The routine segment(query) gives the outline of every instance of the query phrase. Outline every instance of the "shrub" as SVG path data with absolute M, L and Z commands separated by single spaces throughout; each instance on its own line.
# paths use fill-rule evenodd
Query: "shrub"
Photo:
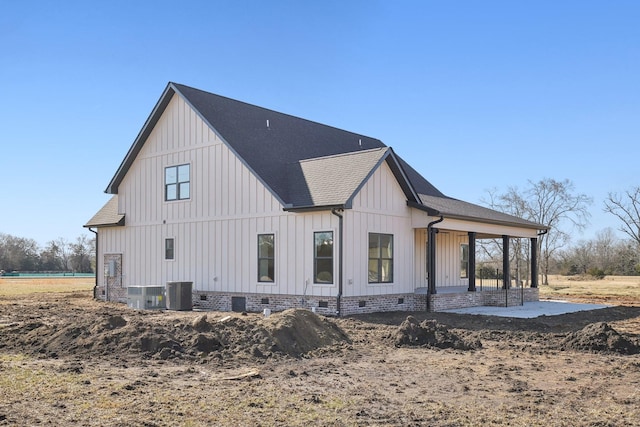
M 596 267 L 592 267 L 594 268 L 591 268 L 586 272 L 594 278 L 600 280 L 604 278 L 606 276 L 604 270 L 601 269 Z

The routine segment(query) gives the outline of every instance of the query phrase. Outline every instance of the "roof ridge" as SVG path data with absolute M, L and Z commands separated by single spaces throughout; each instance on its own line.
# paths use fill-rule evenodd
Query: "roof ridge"
M 315 157 L 304 159 L 299 160 L 292 164 L 307 162 L 316 161 L 320 160 L 327 159 L 342 157 L 355 155 L 362 154 L 375 151 L 384 150 L 388 150 L 392 147 L 384 146 L 386 147 L 376 147 L 362 150 L 358 151 L 354 151 L 323 156 Z

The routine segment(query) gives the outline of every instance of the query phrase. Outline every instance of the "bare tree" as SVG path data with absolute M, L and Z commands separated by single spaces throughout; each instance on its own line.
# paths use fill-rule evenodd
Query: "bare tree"
M 61 254 L 61 249 L 58 245 L 56 241 L 49 241 L 44 249 L 40 252 L 40 266 L 41 270 L 50 271 L 64 271 L 63 264 Z
M 70 263 L 74 271 L 82 273 L 88 273 L 92 272 L 92 265 L 91 261 L 92 257 L 95 252 L 95 240 L 85 235 L 81 235 L 76 240 L 76 242 L 69 245 L 71 249 Z
M 619 242 L 611 228 L 606 228 L 597 233 L 594 245 L 596 265 L 603 273 L 609 275 L 614 274 L 616 261 L 616 254 Z
M 536 182 L 528 181 L 529 187 L 520 192 L 516 187 L 510 187 L 505 194 L 490 193 L 491 199 L 489 204 L 492 208 L 507 213 L 550 227 L 549 232 L 538 237 L 538 252 L 541 257 L 540 266 L 543 278 L 542 283 L 548 286 L 548 275 L 552 258 L 570 239 L 569 232 L 573 229 L 580 230 L 587 226 L 590 215 L 587 208 L 592 202 L 591 198 L 583 194 L 574 194 L 574 184 L 569 180 L 558 181 L 547 178 Z M 527 255 L 521 255 L 524 259 Z
M 551 257 L 570 240 L 569 232 L 576 229 L 583 230 L 589 223 L 590 214 L 587 208 L 592 203 L 592 199 L 584 194 L 574 194 L 574 184 L 569 180 L 558 181 L 547 178 L 536 183 L 528 182 L 531 186 L 525 193 L 525 197 L 529 202 L 529 219 L 533 221 L 550 227 L 549 232 L 540 236 L 538 240 L 539 247 L 542 258 L 541 266 L 542 268 L 543 284 L 548 285 L 548 277 Z
M 594 242 L 591 240 L 580 240 L 573 246 L 560 252 L 559 256 L 564 270 L 564 273 L 569 275 L 584 274 L 595 264 L 595 259 Z
M 622 223 L 619 230 L 628 235 L 640 248 L 640 186 L 635 186 L 630 189 L 625 191 L 624 196 L 617 193 L 608 193 L 608 197 L 604 202 L 605 207 L 604 211 L 613 215 L 619 219 Z
M 61 261 L 63 271 L 69 271 L 72 269 L 70 263 L 71 249 L 71 245 L 64 237 L 60 237 L 52 242 L 56 246 L 57 250 L 57 255 Z

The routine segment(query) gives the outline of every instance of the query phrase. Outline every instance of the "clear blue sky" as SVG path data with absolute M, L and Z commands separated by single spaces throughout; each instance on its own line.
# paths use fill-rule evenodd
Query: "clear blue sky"
M 60 236 L 72 240 L 87 231 L 81 227 L 110 197 L 103 192 L 169 80 L 381 139 L 447 195 L 476 203 L 492 188 L 523 187 L 542 178 L 571 179 L 576 191 L 593 197 L 591 227 L 574 239 L 590 238 L 603 228 L 619 226 L 613 217 L 602 212 L 602 203 L 608 191 L 621 191 L 640 184 L 640 2 L 636 1 L 273 1 L 0 1 L 0 147 L 0 232 L 36 239 L 41 245 Z

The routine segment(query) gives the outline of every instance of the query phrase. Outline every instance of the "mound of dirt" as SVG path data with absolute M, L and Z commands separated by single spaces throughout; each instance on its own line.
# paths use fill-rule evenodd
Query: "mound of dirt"
M 197 317 L 187 316 L 176 318 L 161 312 L 146 312 L 124 309 L 96 313 L 95 317 L 83 316 L 72 317 L 65 322 L 55 321 L 44 322 L 32 319 L 24 322 L 16 322 L 3 328 L 0 340 L 0 348 L 15 350 L 36 356 L 57 358 L 66 356 L 113 357 L 120 359 L 181 359 L 224 362 L 248 359 L 256 360 L 286 356 L 299 356 L 311 351 L 343 342 L 349 342 L 347 335 L 335 324 L 306 310 L 289 310 L 282 313 L 277 313 L 266 319 L 256 316 L 243 317 L 225 316 L 220 319 L 209 320 L 206 314 Z
M 276 345 L 275 350 L 293 356 L 298 356 L 317 349 L 351 341 L 344 331 L 334 323 L 307 310 L 291 309 L 267 318 L 264 322 Z
M 478 340 L 470 341 L 462 338 L 452 332 L 445 326 L 434 320 L 425 320 L 420 323 L 412 316 L 408 316 L 398 328 L 392 338 L 396 347 L 407 346 L 421 346 L 444 349 L 449 348 L 460 350 L 471 350 L 481 348 L 483 344 Z
M 591 324 L 576 332 L 569 334 L 563 341 L 562 348 L 566 350 L 573 350 L 612 353 L 618 353 L 627 355 L 636 354 L 640 352 L 638 345 L 623 336 L 605 322 L 599 322 Z

